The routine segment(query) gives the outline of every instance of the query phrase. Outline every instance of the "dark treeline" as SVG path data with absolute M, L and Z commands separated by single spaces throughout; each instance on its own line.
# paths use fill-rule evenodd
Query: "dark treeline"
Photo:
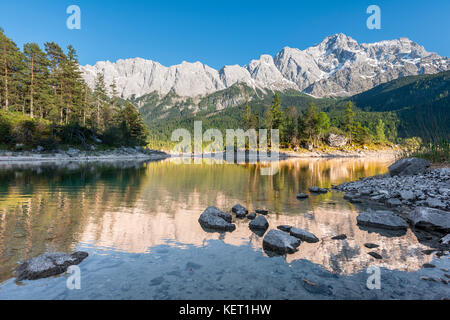
M 347 102 L 344 110 L 341 114 L 341 119 L 331 119 L 327 113 L 320 110 L 312 101 L 304 112 L 299 112 L 295 106 L 291 106 L 286 108 L 282 108 L 281 101 L 277 93 L 275 93 L 272 105 L 265 110 L 262 120 L 257 112 L 252 112 L 251 108 L 247 103 L 244 107 L 242 119 L 242 124 L 245 129 L 257 129 L 262 127 L 272 129 L 278 129 L 280 134 L 280 141 L 284 147 L 293 147 L 300 146 L 319 147 L 330 134 L 346 136 L 350 144 L 354 143 L 364 145 L 375 143 L 383 144 L 389 142 L 386 132 L 385 124 L 381 118 L 374 119 L 374 123 L 369 122 L 367 126 L 362 125 L 355 117 L 355 107 L 351 101 Z
M 40 145 L 47 149 L 53 149 L 62 144 L 73 144 L 85 147 L 93 143 L 102 143 L 110 146 L 131 145 L 142 145 L 146 143 L 147 131 L 139 113 L 133 105 L 120 99 L 114 82 L 107 88 L 102 75 L 97 75 L 95 89 L 91 90 L 85 82 L 81 75 L 75 49 L 69 45 L 65 51 L 55 42 L 45 42 L 43 49 L 37 43 L 26 43 L 22 50 L 0 30 L 0 145 L 9 146 L 33 147 Z

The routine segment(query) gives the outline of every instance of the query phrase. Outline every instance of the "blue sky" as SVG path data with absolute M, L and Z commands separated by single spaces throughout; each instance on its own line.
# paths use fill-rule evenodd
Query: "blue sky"
M 14 1 L 0 0 L 0 26 L 21 48 L 25 42 L 35 42 L 42 44 L 46 41 L 54 41 L 65 47 L 70 43 L 77 49 L 81 64 L 92 64 L 99 60 L 115 61 L 121 58 L 140 57 L 157 61 L 165 65 L 179 64 L 183 61 L 200 61 L 216 68 L 231 64 L 244 65 L 263 54 L 275 54 L 285 46 L 303 49 L 318 43 L 328 35 L 342 32 L 351 36 L 360 42 L 370 42 L 403 37 L 407 37 L 423 45 L 426 49 L 450 57 L 450 20 L 448 14 L 450 10 L 450 0 L 425 1 L 421 0 L 399 1 L 364 0 L 328 1 L 324 0 L 268 1 L 263 0 L 193 1 L 163 1 L 69 0 L 28 0 Z M 376 3 L 381 9 L 381 30 L 369 30 L 366 26 L 366 7 Z M 81 30 L 70 30 L 66 28 L 66 7 L 74 4 L 81 8 Z

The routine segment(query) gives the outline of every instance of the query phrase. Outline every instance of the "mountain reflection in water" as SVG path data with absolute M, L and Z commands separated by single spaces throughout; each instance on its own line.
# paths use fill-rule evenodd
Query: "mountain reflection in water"
M 360 209 L 343 199 L 343 194 L 336 192 L 314 196 L 301 202 L 295 198 L 297 193 L 306 192 L 310 186 L 328 187 L 362 177 L 385 173 L 390 162 L 373 159 L 292 159 L 279 162 L 279 173 L 273 176 L 262 176 L 259 169 L 266 164 L 228 164 L 211 162 L 200 164 L 175 164 L 173 158 L 162 162 L 101 164 L 73 163 L 62 166 L 47 165 L 37 166 L 0 166 L 0 282 L 13 277 L 13 270 L 19 262 L 47 251 L 71 251 L 84 244 L 100 248 L 131 253 L 152 253 L 152 247 L 174 242 L 179 246 L 187 245 L 202 246 L 207 240 L 216 239 L 235 246 L 247 245 L 262 251 L 262 239 L 248 229 L 248 219 L 236 220 L 237 229 L 231 233 L 207 233 L 199 226 L 198 217 L 207 206 L 215 206 L 228 212 L 234 204 L 240 203 L 249 209 L 266 208 L 271 212 L 267 217 L 271 228 L 285 223 L 313 232 L 321 241 L 314 244 L 302 243 L 297 253 L 287 256 L 286 261 L 306 259 L 338 274 L 353 274 L 373 264 L 391 269 L 410 271 L 419 270 L 424 263 L 431 261 L 432 257 L 421 253 L 426 247 L 419 243 L 411 231 L 396 237 L 386 237 L 377 233 L 361 230 L 356 224 L 356 217 Z M 364 243 L 375 243 L 381 247 L 375 250 L 383 256 L 383 260 L 376 260 L 367 254 L 370 250 L 364 247 Z M 343 241 L 331 240 L 331 236 L 346 233 L 348 239 Z

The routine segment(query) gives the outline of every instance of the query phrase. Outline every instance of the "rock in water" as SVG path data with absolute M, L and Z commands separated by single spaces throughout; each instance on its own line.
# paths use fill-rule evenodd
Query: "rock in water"
M 249 225 L 250 229 L 257 230 L 266 230 L 269 226 L 269 224 L 267 220 L 263 215 L 259 215 L 253 220 L 249 223 Z
M 369 243 L 364 244 L 365 247 L 371 249 L 378 248 L 379 246 L 380 245 Z
M 402 176 L 413 175 L 423 173 L 430 167 L 430 163 L 424 159 L 414 158 L 406 158 L 398 161 L 393 164 L 389 167 L 389 174 L 392 176 L 398 176 L 396 175 Z
M 206 229 L 210 229 L 222 231 L 231 231 L 235 230 L 236 226 L 231 223 L 233 217 L 229 213 L 221 212 L 218 208 L 214 207 L 209 207 L 202 213 L 198 220 L 201 226 Z
M 334 240 L 343 240 L 347 239 L 347 236 L 345 234 L 342 234 L 335 236 L 330 239 Z
M 314 187 L 310 187 L 309 190 L 310 192 L 314 193 L 318 193 L 320 192 L 320 188 L 316 186 L 312 186 Z
M 259 214 L 266 215 L 270 214 L 269 213 L 269 211 L 265 209 L 256 209 L 255 212 Z
M 16 269 L 18 281 L 25 280 L 35 280 L 60 274 L 66 272 L 69 266 L 80 264 L 88 255 L 88 253 L 79 251 L 71 254 L 63 253 L 45 253 L 39 256 L 26 261 Z
M 294 253 L 297 249 L 297 248 L 301 243 L 299 239 L 295 238 L 284 232 L 279 230 L 271 229 L 265 236 L 263 240 L 263 249 L 271 251 L 279 254 Z
M 399 199 L 395 198 L 391 198 L 387 200 L 386 199 L 385 205 L 386 203 L 386 206 L 391 208 L 394 207 L 398 207 L 402 205 L 402 203 Z
M 392 230 L 407 230 L 407 223 L 403 219 L 396 215 L 391 211 L 382 211 L 384 210 L 377 211 L 369 210 L 359 214 L 356 219 L 357 219 L 357 224 L 363 226 L 370 227 L 387 229 Z
M 301 240 L 311 243 L 315 243 L 319 241 L 319 239 L 313 234 L 306 231 L 305 230 L 293 227 L 293 228 L 290 229 L 290 235 L 295 237 Z
M 248 215 L 247 218 L 247 219 L 252 220 L 254 220 L 256 217 L 256 213 L 252 213 Z
M 245 217 L 248 213 L 248 210 L 246 208 L 239 204 L 237 204 L 232 208 L 232 212 L 236 214 L 236 217 L 241 218 Z
M 450 230 L 450 212 L 426 207 L 416 207 L 410 214 L 408 218 L 415 227 L 419 228 L 449 232 Z
M 336 148 L 345 146 L 347 143 L 347 139 L 344 135 L 329 134 L 328 139 L 327 137 L 327 142 L 329 146 Z
M 376 259 L 382 259 L 382 256 L 375 252 L 369 252 L 367 253 Z
M 309 197 L 307 194 L 302 192 L 302 193 L 297 194 L 297 199 L 305 199 Z
M 290 232 L 290 231 L 292 228 L 292 226 L 288 225 L 281 225 L 276 228 L 278 229 L 285 232 Z
M 314 187 L 310 187 L 309 190 L 312 193 L 328 193 L 329 190 L 325 188 L 320 188 L 316 186 L 312 186 Z

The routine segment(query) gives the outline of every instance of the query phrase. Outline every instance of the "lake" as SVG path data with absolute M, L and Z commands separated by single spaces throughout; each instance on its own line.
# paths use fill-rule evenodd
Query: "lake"
M 444 278 L 450 267 L 448 256 L 438 257 L 434 254 L 423 254 L 429 247 L 420 243 L 409 228 L 406 233 L 393 235 L 358 228 L 355 217 L 366 208 L 345 201 L 341 192 L 332 191 L 326 194 L 312 195 L 307 200 L 297 200 L 296 195 L 312 186 L 327 187 L 363 177 L 386 173 L 390 161 L 373 159 L 292 159 L 280 161 L 277 175 L 262 176 L 259 169 L 269 164 L 230 164 L 205 160 L 200 164 L 179 164 L 173 158 L 157 162 L 74 163 L 56 164 L 0 164 L 0 299 L 335 299 L 439 299 L 450 296 L 449 286 L 439 281 L 424 281 L 421 277 Z M 210 233 L 202 229 L 198 222 L 199 215 L 210 205 L 228 212 L 238 202 L 251 210 L 264 208 L 269 210 L 268 220 L 272 229 L 286 223 L 314 233 L 320 240 L 317 244 L 303 242 L 296 253 L 285 256 L 268 256 L 262 248 L 262 237 L 249 230 L 247 219 L 236 220 L 236 231 L 229 233 Z M 88 251 L 89 257 L 79 265 L 81 273 L 81 290 L 69 290 L 66 285 L 69 274 L 33 281 L 15 282 L 13 271 L 19 263 L 48 251 L 72 252 L 76 250 Z M 366 285 L 371 274 L 366 271 L 372 265 L 381 269 L 381 288 L 371 290 Z M 378 252 L 384 259 L 378 260 L 369 255 L 370 250 Z M 338 234 L 347 234 L 347 240 L 331 240 Z M 378 249 L 366 249 L 366 242 L 379 245 Z M 422 268 L 424 263 L 433 263 L 436 268 Z

